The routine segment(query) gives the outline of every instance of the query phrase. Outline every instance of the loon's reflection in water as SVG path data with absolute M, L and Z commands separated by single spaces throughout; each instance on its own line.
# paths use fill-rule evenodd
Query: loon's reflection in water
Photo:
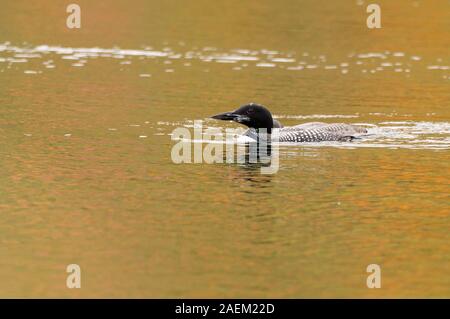
M 225 165 L 232 165 L 238 169 L 234 170 L 230 170 L 230 174 L 231 179 L 244 186 L 240 191 L 245 192 L 252 192 L 252 188 L 268 188 L 275 174 L 264 174 L 262 169 L 271 167 L 271 166 L 274 161 L 274 156 L 278 156 L 278 152 L 274 152 L 272 144 L 260 143 L 249 143 L 241 144 L 237 145 L 239 151 L 234 154 L 232 158 L 224 153 L 224 161 Z M 250 189 L 246 187 L 245 186 L 250 186 Z
M 248 143 L 237 144 L 237 150 L 230 153 L 230 149 L 223 153 L 223 162 L 228 164 L 233 163 L 237 164 L 238 166 L 258 168 L 265 167 L 270 167 L 274 156 L 278 156 L 278 152 L 273 151 L 274 147 L 270 144 L 264 143 L 258 143 L 246 142 Z

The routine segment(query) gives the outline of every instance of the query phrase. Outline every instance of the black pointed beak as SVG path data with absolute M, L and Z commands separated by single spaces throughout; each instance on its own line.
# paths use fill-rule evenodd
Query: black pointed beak
M 213 116 L 210 118 L 221 120 L 236 121 L 234 122 L 242 123 L 249 120 L 249 118 L 248 117 L 244 115 L 236 114 L 233 112 L 224 112 L 226 113 L 221 113 Z
M 237 119 L 238 115 L 233 113 L 234 112 L 225 112 L 213 116 L 210 118 L 221 120 L 233 120 Z

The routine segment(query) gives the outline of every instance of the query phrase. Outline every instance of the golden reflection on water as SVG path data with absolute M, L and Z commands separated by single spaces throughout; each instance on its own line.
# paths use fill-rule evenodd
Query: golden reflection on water
M 169 153 L 174 143 L 168 135 L 173 128 L 253 100 L 265 104 L 278 115 L 356 114 L 356 118 L 332 118 L 323 120 L 378 124 L 385 121 L 449 122 L 449 71 L 428 69 L 432 65 L 449 66 L 450 16 L 449 1 L 378 1 L 382 8 L 383 29 L 370 31 L 365 27 L 366 9 L 355 1 L 342 2 L 320 1 L 249 1 L 244 5 L 237 1 L 138 1 L 78 2 L 82 8 L 82 30 L 65 29 L 65 1 L 20 1 L 3 2 L 0 14 L 0 43 L 8 42 L 19 47 L 46 45 L 69 47 L 142 49 L 148 45 L 158 51 L 170 47 L 176 53 L 203 52 L 206 46 L 225 53 L 235 49 L 280 51 L 285 59 L 292 52 L 297 62 L 318 63 L 313 59 L 324 54 L 329 64 L 351 63 L 347 74 L 321 68 L 291 72 L 280 62 L 274 68 L 258 67 L 252 62 L 237 62 L 238 71 L 228 64 L 185 59 L 127 57 L 120 59 L 99 56 L 78 67 L 54 54 L 20 63 L 0 62 L 0 140 L 1 170 L 0 184 L 0 296 L 9 297 L 439 297 L 450 296 L 449 245 L 449 149 L 296 147 L 280 149 L 280 171 L 274 175 L 261 175 L 257 166 L 241 165 L 173 164 Z M 357 66 L 348 55 L 384 51 L 405 52 L 405 57 L 390 56 L 385 60 L 411 72 L 371 72 L 375 66 Z M 74 262 L 82 267 L 82 290 L 67 290 L 65 266 Z M 366 289 L 366 266 L 375 262 L 382 266 L 382 290 Z M 432 133 L 433 142 L 448 138 L 448 134 Z M 42 62 L 54 59 L 54 69 L 45 69 Z M 283 118 L 286 125 L 308 120 Z M 421 56 L 421 61 L 410 62 L 412 56 Z M 29 69 L 43 73 L 26 74 Z

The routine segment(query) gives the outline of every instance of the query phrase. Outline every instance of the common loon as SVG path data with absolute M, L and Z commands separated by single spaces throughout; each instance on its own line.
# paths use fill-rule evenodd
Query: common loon
M 242 106 L 232 112 L 226 112 L 212 116 L 212 118 L 222 120 L 229 120 L 237 122 L 247 126 L 250 129 L 244 134 L 252 139 L 257 140 L 262 128 L 268 134 L 272 134 L 272 129 L 279 129 L 279 142 L 310 142 L 333 141 L 349 141 L 353 139 L 359 134 L 367 133 L 367 129 L 350 124 L 340 123 L 335 123 L 311 122 L 289 127 L 285 127 L 279 122 L 273 118 L 269 110 L 263 106 L 255 103 L 251 103 Z

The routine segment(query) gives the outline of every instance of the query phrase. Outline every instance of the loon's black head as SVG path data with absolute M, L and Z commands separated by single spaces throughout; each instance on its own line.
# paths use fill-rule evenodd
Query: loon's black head
M 227 112 L 219 114 L 212 116 L 212 118 L 222 120 L 231 120 L 245 125 L 250 128 L 258 129 L 263 128 L 267 129 L 267 133 L 271 135 L 271 131 L 274 126 L 274 122 L 271 114 L 269 110 L 263 106 L 255 103 L 250 103 L 240 107 L 236 110 L 232 112 Z

